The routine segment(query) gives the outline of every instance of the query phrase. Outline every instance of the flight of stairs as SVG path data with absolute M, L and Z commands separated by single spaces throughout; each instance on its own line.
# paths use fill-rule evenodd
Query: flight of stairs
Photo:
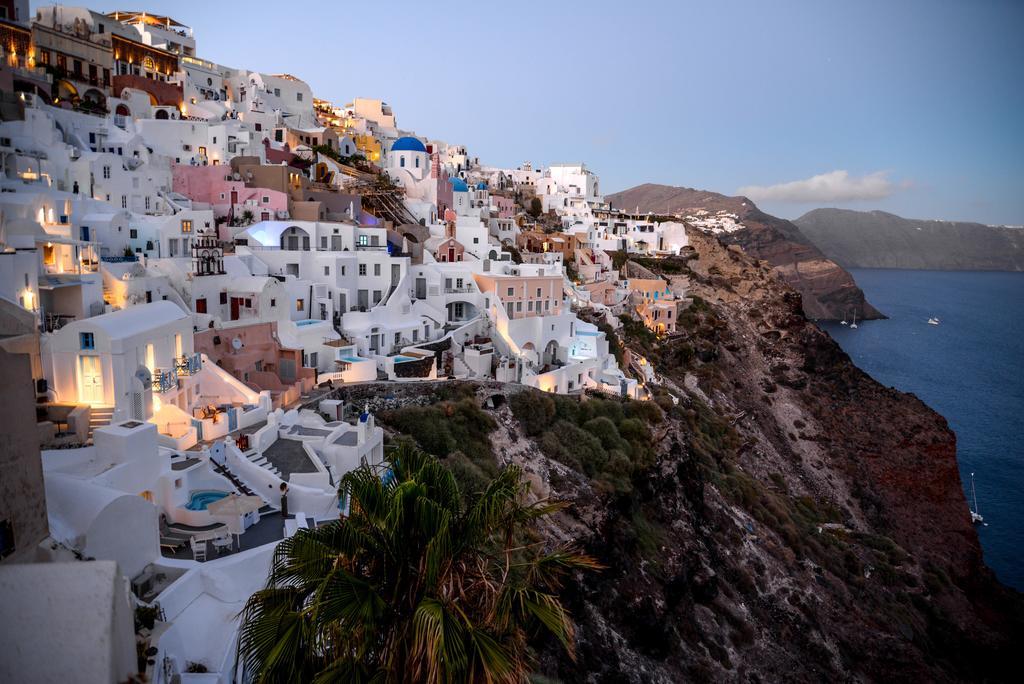
M 279 469 L 270 463 L 268 459 L 255 450 L 252 450 L 244 454 L 247 459 L 256 465 L 266 469 L 276 476 L 280 477 L 281 473 Z
M 92 439 L 93 431 L 97 428 L 106 426 L 110 424 L 114 410 L 114 407 L 92 407 L 90 414 L 90 422 L 89 437 Z
M 453 372 L 456 377 L 472 377 L 473 373 L 467 364 L 459 357 L 453 357 Z

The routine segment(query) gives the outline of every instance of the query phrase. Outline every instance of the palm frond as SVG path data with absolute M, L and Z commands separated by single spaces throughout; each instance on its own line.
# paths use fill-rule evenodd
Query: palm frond
M 421 667 L 425 669 L 423 679 L 434 681 L 444 680 L 449 681 L 465 671 L 468 663 L 465 639 L 465 631 L 458 617 L 448 610 L 443 602 L 430 597 L 422 599 L 416 608 L 413 619 L 413 652 Z

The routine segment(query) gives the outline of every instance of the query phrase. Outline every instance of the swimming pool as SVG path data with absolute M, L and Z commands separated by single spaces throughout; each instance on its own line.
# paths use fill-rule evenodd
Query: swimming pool
M 307 326 L 325 322 L 318 319 L 306 319 L 304 320 L 295 321 L 295 325 L 300 326 Z
M 355 363 L 366 360 L 368 359 L 363 359 L 358 357 L 348 356 L 344 356 L 339 360 L 350 363 Z
M 392 358 L 395 363 L 420 360 L 418 358 L 401 355 L 397 355 Z
M 191 492 L 189 502 L 184 506 L 189 510 L 197 511 L 200 510 L 206 510 L 209 504 L 227 497 L 229 493 L 221 490 L 197 490 Z

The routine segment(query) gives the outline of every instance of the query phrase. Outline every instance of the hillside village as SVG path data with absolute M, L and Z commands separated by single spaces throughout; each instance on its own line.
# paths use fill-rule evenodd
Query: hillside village
M 644 325 L 658 338 L 671 337 L 688 298 L 682 282 L 622 268 L 625 255 L 653 259 L 686 254 L 687 223 L 620 211 L 605 202 L 598 175 L 581 163 L 507 168 L 489 165 L 461 141 L 442 141 L 400 126 L 397 112 L 381 99 L 355 97 L 343 104 L 320 99 L 297 75 L 261 73 L 204 60 L 204 37 L 174 18 L 135 11 L 104 14 L 80 7 L 48 6 L 30 14 L 27 0 L 0 1 L 0 119 L 0 373 L 11 401 L 0 502 L 4 595 L 31 596 L 47 588 L 55 605 L 90 598 L 58 625 L 26 622 L 21 659 L 46 667 L 39 634 L 110 653 L 88 664 L 82 681 L 125 681 L 137 672 L 140 652 L 148 681 L 190 681 L 190 673 L 232 682 L 236 663 L 233 621 L 248 595 L 263 586 L 276 542 L 302 528 L 347 514 L 336 486 L 343 475 L 362 464 L 384 467 L 384 432 L 367 406 L 346 400 L 346 390 L 381 380 L 399 386 L 448 379 L 518 384 L 561 395 L 588 393 L 645 400 L 656 369 L 618 344 L 623 321 Z M 698 215 L 687 222 L 711 233 L 735 230 L 735 215 Z

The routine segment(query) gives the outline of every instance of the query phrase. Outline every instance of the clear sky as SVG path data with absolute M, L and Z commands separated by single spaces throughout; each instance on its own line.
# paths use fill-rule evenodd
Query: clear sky
M 87 5 L 97 10 L 130 9 L 166 13 L 195 29 L 199 56 L 232 66 L 293 74 L 309 82 L 317 96 L 343 103 L 356 96 L 379 97 L 393 106 L 400 128 L 466 145 L 484 163 L 503 165 L 584 161 L 601 176 L 605 193 L 650 181 L 749 195 L 769 212 L 792 218 L 816 206 L 882 209 L 910 217 L 1024 224 L 1024 2 L 1017 0 L 870 0 L 613 2 L 302 2 L 151 0 L 132 6 L 99 0 Z

